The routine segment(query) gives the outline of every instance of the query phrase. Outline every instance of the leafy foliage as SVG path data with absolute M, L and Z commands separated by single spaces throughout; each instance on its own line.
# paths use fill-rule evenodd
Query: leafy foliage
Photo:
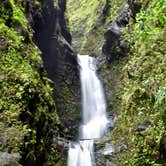
M 124 151 L 118 155 L 118 165 L 138 165 L 153 165 L 157 166 L 165 164 L 165 146 L 163 146 L 163 141 L 166 137 L 165 122 L 166 124 L 166 110 L 165 112 L 166 100 L 165 92 L 166 84 L 165 77 L 166 73 L 165 68 L 166 64 L 165 49 L 165 25 L 166 21 L 165 12 L 165 0 L 160 0 L 158 1 L 154 0 L 146 4 L 148 4 L 145 11 L 143 7 L 141 11 L 136 17 L 136 23 L 132 22 L 125 31 L 125 34 L 129 41 L 131 46 L 131 50 L 128 57 L 128 63 L 124 65 L 123 70 L 124 77 L 123 75 L 121 86 L 121 92 L 117 95 L 120 95 L 122 104 L 121 107 L 122 110 L 116 124 L 116 126 L 112 134 L 112 139 L 117 143 L 122 142 L 128 145 L 128 151 Z M 146 127 L 143 131 L 139 131 L 138 127 L 141 123 L 145 123 Z

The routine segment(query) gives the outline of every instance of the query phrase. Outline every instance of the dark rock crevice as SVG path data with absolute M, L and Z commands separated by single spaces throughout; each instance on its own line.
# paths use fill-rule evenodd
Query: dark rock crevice
M 53 81 L 54 85 L 54 97 L 58 114 L 62 123 L 60 127 L 61 131 L 60 130 L 60 135 L 67 137 L 66 135 L 73 135 L 72 133 L 77 130 L 75 127 L 76 118 L 80 117 L 79 116 L 79 112 L 77 111 L 76 116 L 73 112 L 73 118 L 70 111 L 75 110 L 78 110 L 79 92 L 78 88 L 79 86 L 79 82 L 77 66 L 76 54 L 71 45 L 71 36 L 67 29 L 65 17 L 66 4 L 66 0 L 59 0 L 57 4 L 55 5 L 53 0 L 40 0 L 41 6 L 37 6 L 30 2 L 26 4 L 26 12 L 30 20 L 32 27 L 34 31 L 34 39 L 37 45 L 42 53 L 42 57 L 47 74 L 48 78 Z
M 122 36 L 122 30 L 129 22 L 131 18 L 135 18 L 136 13 L 138 13 L 141 7 L 140 3 L 137 3 L 132 0 L 128 0 L 126 4 L 123 7 L 121 11 L 115 20 L 111 21 L 107 31 L 104 33 L 105 41 L 103 45 L 102 50 L 106 57 L 107 62 L 111 62 L 114 60 L 124 56 L 129 50 L 129 46 L 128 48 L 127 43 L 125 40 Z
M 59 75 L 58 71 L 59 72 L 65 76 L 68 76 L 64 74 L 68 71 L 66 69 L 66 65 L 70 65 L 70 66 L 75 73 L 74 74 L 77 72 L 77 67 L 76 54 L 70 44 L 71 44 L 71 36 L 69 32 L 67 30 L 66 24 L 64 16 L 66 1 L 64 0 L 59 0 L 58 2 L 59 6 L 54 6 L 54 4 L 53 0 L 50 1 L 46 0 L 42 0 L 41 2 L 41 6 L 39 7 L 34 7 L 36 6 L 32 3 L 27 3 L 26 6 L 26 12 L 30 19 L 30 21 L 34 31 L 34 39 L 37 45 L 40 49 L 42 52 L 42 56 L 44 63 L 48 76 L 51 80 L 56 81 L 57 77 Z

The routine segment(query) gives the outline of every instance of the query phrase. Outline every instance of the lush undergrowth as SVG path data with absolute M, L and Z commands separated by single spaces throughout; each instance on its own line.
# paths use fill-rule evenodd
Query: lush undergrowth
M 165 165 L 166 161 L 166 129 L 165 131 L 166 123 L 166 82 L 165 78 L 166 74 L 165 65 L 166 67 L 165 46 L 166 38 L 165 33 L 166 27 L 165 29 L 166 18 L 164 13 L 166 4 L 164 0 L 157 1 L 153 0 L 148 3 L 144 2 L 146 5 L 146 10 L 142 9 L 140 13 L 136 17 L 136 23 L 131 21 L 130 25 L 126 28 L 125 33 L 131 45 L 131 50 L 127 58 L 128 62 L 124 66 L 122 70 L 123 75 L 119 88 L 117 88 L 117 95 L 120 96 L 121 106 L 120 104 L 121 111 L 112 134 L 113 141 L 117 144 L 127 144 L 128 149 L 118 154 L 117 159 L 117 165 L 122 166 L 126 165 L 135 166 L 153 165 L 154 166 Z
M 48 154 L 52 153 L 51 148 L 53 152 L 56 150 L 51 147 L 51 139 L 57 134 L 56 124 L 58 123 L 58 118 L 56 113 L 55 106 L 52 96 L 52 89 L 47 80 L 42 67 L 42 63 L 39 50 L 34 44 L 32 40 L 32 32 L 25 16 L 24 10 L 22 6 L 22 1 L 8 0 L 0 2 L 0 78 L 0 148 L 0 152 L 8 152 L 9 154 L 16 153 L 17 154 L 17 160 L 21 160 L 23 163 L 29 160 L 35 163 L 48 160 L 49 156 Z M 56 152 L 54 155 L 54 161 L 56 158 Z

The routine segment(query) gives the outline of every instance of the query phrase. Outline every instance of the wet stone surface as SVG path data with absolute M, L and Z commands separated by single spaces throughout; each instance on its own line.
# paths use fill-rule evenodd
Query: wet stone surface
M 1 37 L 0 38 L 0 50 L 4 48 L 7 44 L 7 42 L 5 38 Z

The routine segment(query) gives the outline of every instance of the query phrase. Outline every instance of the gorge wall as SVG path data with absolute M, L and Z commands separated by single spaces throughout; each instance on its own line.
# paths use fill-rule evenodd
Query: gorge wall
M 80 91 L 76 57 L 76 51 L 82 54 L 89 54 L 96 57 L 98 62 L 98 72 L 103 83 L 106 94 L 107 104 L 107 112 L 114 117 L 115 123 L 114 127 L 110 133 L 109 138 L 100 142 L 95 148 L 101 152 L 111 146 L 114 150 L 107 154 L 98 156 L 97 165 L 103 165 L 115 164 L 119 166 L 130 165 L 138 166 L 155 165 L 164 165 L 166 162 L 166 122 L 165 95 L 166 91 L 165 72 L 166 61 L 165 56 L 165 17 L 164 13 L 166 4 L 164 0 L 118 0 L 103 0 L 99 1 L 95 0 L 36 0 L 32 1 L 28 0 L 5 0 L 0 2 L 0 108 L 0 164 L 13 166 L 22 165 L 50 165 L 61 166 L 66 165 L 66 139 L 70 140 L 76 138 L 78 124 L 80 120 Z
M 26 18 L 23 5 L 23 1 L 0 1 L 0 56 L 0 87 L 1 91 L 0 108 L 0 131 L 0 161 L 1 165 L 19 165 L 19 163 L 23 165 L 41 165 L 52 160 L 50 154 L 57 151 L 53 144 L 53 138 L 58 136 L 58 127 L 59 122 L 52 96 L 53 91 L 46 77 L 46 73 L 41 69 L 42 63 L 40 56 L 40 52 L 32 40 L 32 30 Z M 55 159 L 56 161 L 58 158 L 58 154 L 54 153 Z
M 79 85 L 77 71 L 76 55 L 70 45 L 71 39 L 70 33 L 66 29 L 66 25 L 64 17 L 65 7 L 65 1 L 28 1 L 6 0 L 0 2 L 0 55 L 0 85 L 1 89 L 0 110 L 0 116 L 1 120 L 0 127 L 0 165 L 37 165 L 65 165 L 64 153 L 62 153 L 64 146 L 59 142 L 58 138 L 63 137 L 73 137 L 76 129 L 72 129 L 79 117 L 79 112 L 75 113 L 72 118 L 72 113 L 77 109 L 78 105 L 79 91 L 77 90 Z
M 79 87 L 79 82 L 77 66 L 76 53 L 73 49 L 71 45 L 71 36 L 67 29 L 65 17 L 64 18 L 66 7 L 66 1 L 64 0 L 55 1 L 51 0 L 42 0 L 40 8 L 38 5 L 34 9 L 35 4 L 30 2 L 26 6 L 26 13 L 28 13 L 32 27 L 34 31 L 34 39 L 37 45 L 42 52 L 42 57 L 44 64 L 45 70 L 46 68 L 48 78 L 53 82 L 54 90 L 54 98 L 59 116 L 61 122 L 62 127 L 60 131 L 63 131 L 59 134 L 65 135 L 66 139 L 67 136 L 72 137 L 76 131 L 75 127 L 76 123 L 79 119 L 79 112 L 77 111 L 79 107 L 79 98 L 80 94 Z

